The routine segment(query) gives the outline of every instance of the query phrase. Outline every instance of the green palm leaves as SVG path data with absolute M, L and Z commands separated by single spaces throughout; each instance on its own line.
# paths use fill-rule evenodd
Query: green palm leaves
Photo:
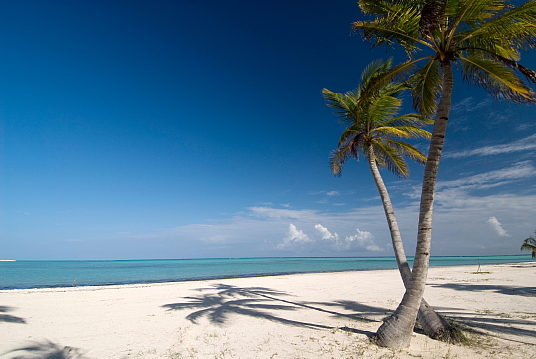
M 465 80 L 469 83 L 483 88 L 496 98 L 518 103 L 536 103 L 536 94 L 530 89 L 529 84 L 536 84 L 536 73 L 518 63 L 521 51 L 536 48 L 536 1 L 530 1 L 520 6 L 515 7 L 501 0 L 433 0 L 428 2 L 417 0 L 359 0 L 359 6 L 365 14 L 374 16 L 374 20 L 354 22 L 353 29 L 361 31 L 366 40 L 371 40 L 375 46 L 400 44 L 410 57 L 410 62 L 415 63 L 425 60 L 426 64 L 416 71 L 413 80 L 415 88 L 413 102 L 418 112 L 430 116 L 435 112 L 438 96 L 441 91 L 441 71 L 438 62 L 453 61 L 460 65 Z M 415 58 L 416 53 L 427 48 L 433 52 L 428 56 Z
M 391 59 L 384 63 L 380 60 L 375 60 L 363 72 L 360 85 L 356 90 L 344 94 L 332 92 L 324 88 L 323 93 L 328 105 L 334 109 L 340 121 L 348 126 L 342 133 L 337 150 L 333 152 L 330 161 L 330 167 L 335 175 L 340 175 L 344 165 L 349 158 L 359 159 L 360 155 L 369 156 L 368 148 L 372 147 L 375 161 L 380 168 L 386 168 L 399 177 L 408 177 L 409 171 L 405 157 L 421 163 L 426 162 L 426 157 L 413 146 L 403 141 L 403 139 L 430 138 L 430 133 L 422 128 L 433 122 L 420 115 L 414 114 L 398 115 L 401 104 L 399 96 L 402 91 L 409 88 L 407 84 L 384 80 L 390 75 L 391 65 Z
M 536 258 L 536 238 L 532 236 L 528 237 L 530 238 L 525 239 L 520 249 L 522 251 L 532 251 L 532 258 Z

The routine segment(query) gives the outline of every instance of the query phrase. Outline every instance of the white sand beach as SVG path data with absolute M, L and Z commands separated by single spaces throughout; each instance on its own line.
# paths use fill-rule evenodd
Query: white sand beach
M 380 348 L 370 343 L 367 336 L 375 332 L 384 317 L 395 309 L 403 294 L 403 286 L 397 271 L 393 270 L 293 275 L 158 284 L 0 291 L 0 358 L 536 358 L 536 262 L 501 265 L 484 265 L 476 274 L 477 266 L 430 268 L 425 298 L 441 313 L 465 330 L 468 344 L 452 345 L 432 340 L 416 331 L 410 348 L 402 350 Z

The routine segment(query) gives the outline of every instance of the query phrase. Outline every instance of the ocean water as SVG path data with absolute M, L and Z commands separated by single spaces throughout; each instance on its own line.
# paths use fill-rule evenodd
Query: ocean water
M 167 260 L 128 260 L 106 261 L 28 261 L 0 262 L 0 289 L 16 289 L 130 284 L 216 279 L 303 273 L 393 269 L 397 267 L 394 257 L 346 257 L 344 258 L 254 258 L 232 259 L 189 259 Z M 447 266 L 474 265 L 476 270 L 479 264 L 493 264 L 527 262 L 535 261 L 530 255 L 517 255 L 513 256 L 471 256 L 449 257 L 431 257 L 430 266 Z

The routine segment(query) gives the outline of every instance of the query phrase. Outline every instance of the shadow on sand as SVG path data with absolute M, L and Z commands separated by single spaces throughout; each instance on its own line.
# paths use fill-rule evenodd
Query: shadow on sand
M 185 297 L 188 301 L 163 305 L 162 307 L 171 310 L 198 309 L 185 317 L 195 324 L 199 318 L 206 317 L 214 324 L 223 324 L 230 314 L 238 314 L 258 318 L 262 318 L 287 325 L 305 327 L 315 329 L 337 329 L 318 323 L 310 323 L 283 318 L 283 312 L 295 311 L 301 308 L 327 313 L 337 317 L 343 317 L 364 322 L 378 322 L 378 319 L 370 319 L 363 315 L 383 315 L 389 311 L 384 308 L 377 308 L 364 305 L 357 302 L 343 301 L 330 303 L 290 301 L 291 295 L 285 292 L 263 287 L 250 287 L 244 288 L 222 284 L 216 284 L 209 288 L 198 288 L 199 292 L 210 292 L 195 296 Z M 357 329 L 344 327 L 340 329 L 370 336 L 375 333 Z M 341 313 L 342 309 L 357 312 L 351 314 Z
M 472 312 L 468 312 L 458 308 L 452 308 L 438 307 L 437 309 L 444 315 L 455 320 L 463 326 L 466 331 L 472 332 L 483 335 L 488 335 L 510 341 L 536 346 L 536 343 L 523 340 L 525 338 L 536 338 L 536 313 L 495 313 L 484 310 L 478 313 Z M 510 338 L 503 335 L 516 337 L 519 339 Z
M 393 312 L 389 309 L 367 305 L 354 301 L 308 302 L 292 300 L 291 294 L 273 289 L 262 287 L 247 287 L 243 288 L 224 284 L 216 284 L 211 287 L 197 289 L 202 295 L 185 297 L 186 301 L 168 304 L 161 306 L 169 310 L 195 310 L 185 317 L 195 324 L 199 318 L 204 317 L 216 324 L 223 324 L 230 314 L 238 314 L 252 317 L 268 319 L 282 324 L 317 329 L 337 329 L 320 323 L 310 323 L 288 319 L 284 317 L 284 313 L 301 309 L 306 309 L 363 322 L 379 322 L 386 316 Z M 534 313 L 527 313 L 514 316 L 510 316 L 503 313 L 496 314 L 484 312 L 480 313 L 469 312 L 456 308 L 438 308 L 438 312 L 457 321 L 464 326 L 466 330 L 479 334 L 532 345 L 536 345 L 522 339 L 536 337 L 536 330 L 531 329 L 536 325 Z M 491 290 L 510 295 L 530 295 L 535 288 L 529 287 L 520 287 L 456 284 L 445 284 L 444 286 L 459 290 Z M 375 334 L 369 331 L 345 327 L 340 329 L 370 336 Z M 416 332 L 423 333 L 418 328 Z M 513 337 L 506 337 L 499 334 Z
M 1 313 L 6 313 L 14 310 L 14 308 L 13 307 L 5 306 L 0 306 L 0 322 L 26 324 L 26 321 L 22 318 L 7 314 L 3 314 Z
M 470 284 L 462 283 L 446 283 L 444 284 L 432 284 L 431 287 L 438 287 L 451 289 L 461 291 L 468 291 L 473 292 L 486 291 L 508 295 L 512 295 L 532 297 L 536 297 L 536 287 L 521 287 L 517 286 L 497 285 Z
M 35 342 L 23 347 L 14 349 L 8 352 L 1 354 L 2 358 L 17 359 L 85 359 L 80 350 L 81 349 L 66 346 L 64 347 L 49 341 L 44 342 Z

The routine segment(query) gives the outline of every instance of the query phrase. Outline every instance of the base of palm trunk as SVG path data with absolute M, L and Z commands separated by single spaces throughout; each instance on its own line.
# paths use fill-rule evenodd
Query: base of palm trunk
M 460 343 L 463 339 L 462 333 L 458 329 L 451 326 L 439 313 L 435 312 L 431 306 L 423 299 L 422 299 L 417 318 L 425 334 L 430 338 L 452 344 Z
M 396 349 L 403 349 L 409 347 L 411 340 L 415 321 L 401 321 L 398 315 L 394 314 L 386 319 L 371 339 L 378 346 Z
M 464 341 L 464 337 L 461 331 L 449 325 L 449 327 L 447 328 L 441 329 L 430 335 L 429 336 L 430 338 L 451 344 L 458 344 Z

